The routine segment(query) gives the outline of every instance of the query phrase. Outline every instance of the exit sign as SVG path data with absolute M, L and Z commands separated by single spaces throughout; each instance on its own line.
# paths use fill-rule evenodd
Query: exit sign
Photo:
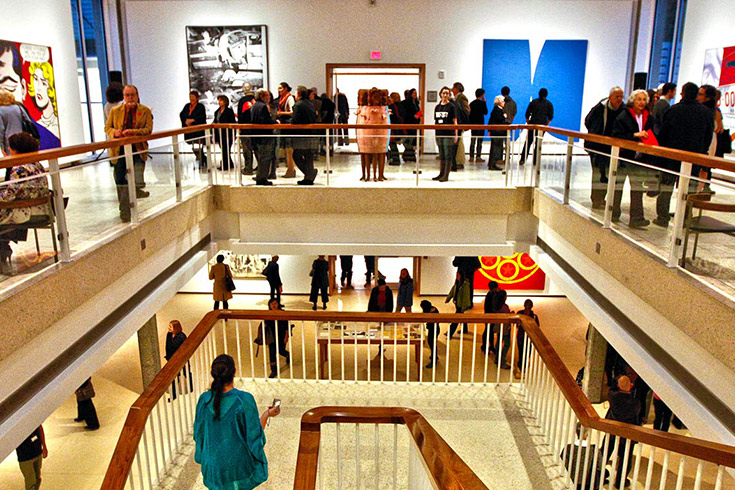
M 370 59 L 373 60 L 381 60 L 382 58 L 382 52 L 380 51 L 371 51 L 370 54 Z

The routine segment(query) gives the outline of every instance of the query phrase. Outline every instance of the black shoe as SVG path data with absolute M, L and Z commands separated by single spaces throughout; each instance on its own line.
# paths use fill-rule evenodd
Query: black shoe
M 273 369 L 269 375 L 269 378 L 276 378 L 277 376 L 277 371 L 274 370 Z
M 310 186 L 314 184 L 313 180 L 304 179 L 297 182 L 297 185 L 301 185 Z
M 85 426 L 85 430 L 94 431 L 98 430 L 100 428 L 99 424 L 98 426 Z
M 273 184 L 273 183 L 267 180 L 256 180 L 256 185 L 272 186 Z
M 143 190 L 140 188 L 139 187 L 136 191 L 136 197 L 140 199 L 141 198 L 147 198 L 150 196 L 150 192 Z
M 128 223 L 131 222 L 131 215 L 129 214 L 122 214 L 121 213 L 120 218 L 124 223 Z
M 316 303 L 314 303 L 312 309 L 312 310 L 316 311 L 317 310 L 317 306 Z
M 429 363 L 425 365 L 425 369 L 432 369 L 434 365 L 433 362 L 429 362 Z
M 325 302 L 323 305 L 323 308 L 321 309 L 325 310 L 327 309 L 327 305 Z
M 84 421 L 84 418 L 78 417 L 74 419 L 74 422 L 80 422 Z
M 444 176 L 440 178 L 437 180 L 440 182 L 447 182 L 448 180 L 448 176 Z
M 644 218 L 635 218 L 637 219 L 632 219 L 629 223 L 629 227 L 634 228 L 643 228 L 647 227 L 650 223 L 650 221 Z
M 442 179 L 443 177 L 443 175 L 439 175 L 433 178 L 432 179 L 432 180 L 437 181 Z
M 289 366 L 291 362 L 291 360 L 290 354 L 288 351 L 284 351 L 281 355 L 286 358 L 286 362 Z
M 668 218 L 664 219 L 658 218 L 657 216 L 657 218 L 653 220 L 653 223 L 657 225 L 662 227 L 667 228 L 669 224 L 669 220 Z

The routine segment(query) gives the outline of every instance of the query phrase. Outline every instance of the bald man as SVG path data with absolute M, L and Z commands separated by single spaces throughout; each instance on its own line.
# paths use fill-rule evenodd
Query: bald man
M 642 421 L 640 419 L 641 408 L 640 401 L 633 397 L 631 392 L 632 382 L 628 376 L 623 375 L 618 378 L 617 386 L 610 389 L 608 396 L 610 407 L 605 417 L 606 419 L 636 425 L 641 425 Z M 627 440 L 624 438 L 620 438 L 617 453 L 617 468 L 615 482 L 615 488 L 622 488 L 627 485 L 627 478 L 623 481 L 623 466 L 625 458 Z M 627 477 L 633 465 L 633 461 L 632 457 L 634 446 L 636 442 L 631 440 L 629 446 L 627 453 L 627 465 L 625 469 L 625 476 Z M 610 435 L 607 456 L 609 460 L 615 449 L 616 436 Z

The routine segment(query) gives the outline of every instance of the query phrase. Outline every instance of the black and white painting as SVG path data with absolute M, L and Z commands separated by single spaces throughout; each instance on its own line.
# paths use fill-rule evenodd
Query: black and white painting
M 186 26 L 190 89 L 198 90 L 201 95 L 200 102 L 205 105 L 209 119 L 218 107 L 217 95 L 225 95 L 229 97 L 231 104 L 235 106 L 242 94 L 243 83 L 249 82 L 253 90 L 267 86 L 267 41 L 265 25 L 251 26 Z

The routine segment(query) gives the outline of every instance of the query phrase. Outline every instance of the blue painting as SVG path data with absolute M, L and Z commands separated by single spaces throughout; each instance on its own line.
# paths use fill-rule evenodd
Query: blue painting
M 511 90 L 510 95 L 517 103 L 518 111 L 512 123 L 519 124 L 525 123 L 525 111 L 529 101 L 538 96 L 538 92 L 542 87 L 549 91 L 548 100 L 554 104 L 554 119 L 550 125 L 572 130 L 580 130 L 588 41 L 584 40 L 546 40 L 537 63 L 535 73 L 531 72 L 531 61 L 530 44 L 528 40 L 507 40 L 485 39 L 483 49 L 483 69 L 482 86 L 485 90 L 489 101 L 499 94 L 502 87 L 507 85 Z

